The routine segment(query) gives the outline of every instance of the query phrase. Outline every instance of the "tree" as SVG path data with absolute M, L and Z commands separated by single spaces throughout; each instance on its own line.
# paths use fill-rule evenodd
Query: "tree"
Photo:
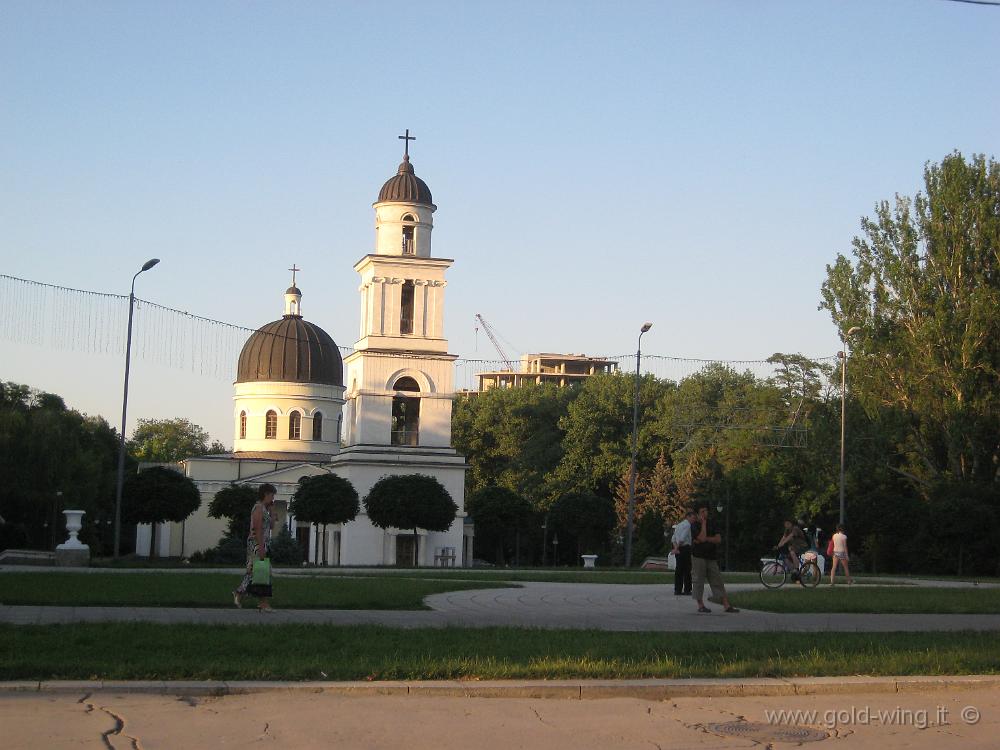
M 122 517 L 126 522 L 140 524 L 147 523 L 152 525 L 150 537 L 150 557 L 155 556 L 155 525 L 166 521 L 181 522 L 194 512 L 201 505 L 201 496 L 194 482 L 179 472 L 163 467 L 151 467 L 128 478 L 123 487 Z
M 373 485 L 364 501 L 366 512 L 373 525 L 382 528 L 413 529 L 413 565 L 417 566 L 418 527 L 430 531 L 447 531 L 455 519 L 458 508 L 445 487 L 434 477 L 418 474 L 384 476 Z
M 85 416 L 66 406 L 62 398 L 15 383 L 0 383 L 0 473 L 5 479 L 0 485 L 0 512 L 7 522 L 0 527 L 0 550 L 10 546 L 49 549 L 64 540 L 62 510 L 70 507 L 86 511 L 80 538 L 99 556 L 110 543 L 110 521 L 113 511 L 118 441 L 115 431 L 102 418 Z
M 201 427 L 184 418 L 158 420 L 154 419 L 140 419 L 136 428 L 127 444 L 128 451 L 136 460 L 151 462 L 176 462 L 194 456 L 226 452 L 226 447 L 216 440 L 209 445 L 209 434 Z
M 328 525 L 348 523 L 356 517 L 360 509 L 358 493 L 350 481 L 335 474 L 301 477 L 289 507 L 289 513 L 299 519 L 322 527 L 323 548 L 323 564 L 327 565 L 327 553 L 326 534 Z M 319 563 L 319 534 L 317 529 L 317 549 L 316 562 Z
M 559 422 L 581 389 L 575 387 L 560 388 L 552 384 L 540 384 L 508 389 L 497 388 L 455 401 L 452 422 L 453 441 L 457 450 L 467 457 L 470 467 L 466 481 L 467 495 L 488 487 L 504 487 L 528 499 L 536 508 L 547 504 L 550 478 L 563 456 L 563 433 Z
M 607 547 L 609 536 L 615 525 L 616 520 L 613 501 L 588 492 L 573 492 L 560 496 L 553 504 L 549 513 L 551 526 L 569 536 L 576 545 L 577 559 L 585 549 L 589 552 L 596 552 Z
M 581 384 L 579 394 L 568 406 L 566 416 L 560 420 L 560 427 L 565 433 L 564 446 L 565 454 L 557 469 L 550 497 L 571 492 L 594 492 L 610 499 L 616 481 L 630 464 L 633 404 L 635 383 L 632 375 L 616 373 L 594 375 Z M 674 386 L 647 374 L 641 378 L 639 400 L 640 418 L 638 440 L 638 467 L 642 470 L 652 465 L 662 443 L 655 432 L 655 422 L 642 416 L 655 406 Z
M 929 493 L 931 485 L 944 480 L 996 483 L 1000 464 L 1000 392 L 997 386 L 1000 363 L 1000 164 L 979 154 L 967 160 L 956 151 L 937 164 L 927 164 L 924 173 L 925 191 L 912 200 L 898 194 L 893 204 L 885 200 L 876 205 L 874 218 L 862 218 L 863 237 L 853 239 L 853 261 L 841 254 L 827 270 L 820 307 L 828 310 L 842 334 L 858 326 L 849 365 L 851 388 L 873 418 L 880 418 L 882 407 L 894 407 L 907 417 L 909 438 L 900 449 L 910 458 L 909 476 Z
M 207 515 L 214 518 L 225 518 L 229 520 L 227 536 L 239 537 L 248 533 L 250 526 L 250 521 L 253 508 L 258 498 L 257 491 L 252 487 L 245 484 L 240 485 L 232 484 L 217 492 L 210 502 Z
M 533 510 L 531 503 L 527 499 L 504 487 L 485 487 L 469 496 L 466 503 L 466 510 L 476 523 L 476 537 L 492 540 L 495 544 L 497 564 L 504 565 L 504 546 L 511 533 L 526 528 L 532 516 Z M 516 555 L 519 540 L 515 540 L 515 551 Z

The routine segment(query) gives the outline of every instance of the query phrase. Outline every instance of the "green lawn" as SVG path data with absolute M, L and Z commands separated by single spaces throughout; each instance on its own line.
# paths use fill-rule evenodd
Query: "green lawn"
M 628 633 L 518 629 L 394 629 L 382 627 L 284 625 L 277 629 L 242 626 L 165 625 L 127 623 L 0 627 L 0 679 L 148 679 L 307 680 L 649 678 L 726 677 L 779 677 L 832 675 L 992 674 L 1000 671 L 1000 641 L 994 633 L 792 633 L 770 634 Z
M 670 572 L 639 570 L 599 569 L 585 571 L 581 568 L 502 569 L 378 568 L 302 567 L 288 568 L 276 567 L 276 575 L 284 577 L 304 575 L 310 576 L 357 578 L 361 577 L 425 579 L 494 582 L 550 582 L 618 584 L 673 585 L 674 573 Z M 733 572 L 723 574 L 724 580 L 729 583 L 759 581 L 758 572 Z M 173 565 L 164 565 L 163 570 L 171 572 L 202 573 L 219 566 L 201 567 Z M 152 565 L 122 565 L 114 567 L 125 575 L 148 571 Z M 94 569 L 108 568 L 112 566 L 102 565 Z M 231 569 L 237 566 L 227 566 Z
M 730 593 L 729 598 L 735 606 L 756 610 L 785 613 L 889 613 L 1000 614 L 1000 588 L 929 588 L 912 586 L 896 587 L 869 585 L 863 587 L 838 584 L 835 588 L 823 583 L 814 589 L 804 589 L 796 585 L 788 585 L 778 590 L 761 590 Z
M 11 605 L 204 607 L 233 607 L 231 592 L 239 582 L 239 575 L 218 573 L 87 573 L 44 572 L 40 573 L 0 573 L 0 603 Z M 503 583 L 460 580 L 425 580 L 417 578 L 385 577 L 348 578 L 347 577 L 276 577 L 274 582 L 275 604 L 283 608 L 318 609 L 387 609 L 418 610 L 427 609 L 421 601 L 430 594 L 469 589 L 505 587 Z

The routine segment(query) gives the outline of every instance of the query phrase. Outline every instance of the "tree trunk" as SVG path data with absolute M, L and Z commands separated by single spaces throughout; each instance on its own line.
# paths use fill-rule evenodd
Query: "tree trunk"
M 150 542 L 149 559 L 153 559 L 156 555 L 156 532 L 157 524 L 153 522 L 151 525 Z
M 317 567 L 320 563 L 320 552 L 319 525 L 315 523 L 313 524 L 315 544 L 314 545 L 314 558 L 313 562 Z
M 419 539 L 416 527 L 413 532 L 413 565 L 415 568 L 418 567 L 418 553 Z

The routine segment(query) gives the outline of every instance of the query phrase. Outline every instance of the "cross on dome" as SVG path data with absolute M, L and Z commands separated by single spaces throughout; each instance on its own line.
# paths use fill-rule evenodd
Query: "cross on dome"
M 293 276 L 292 277 L 292 287 L 296 286 L 296 278 L 295 276 L 296 272 L 303 270 L 298 268 L 294 262 L 291 268 L 287 269 L 292 272 Z

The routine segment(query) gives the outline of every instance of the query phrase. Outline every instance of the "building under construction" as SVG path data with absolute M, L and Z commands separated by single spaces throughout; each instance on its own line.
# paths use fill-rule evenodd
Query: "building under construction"
M 512 369 L 477 373 L 478 390 L 483 391 L 495 388 L 510 388 L 530 384 L 552 383 L 561 387 L 580 382 L 585 378 L 598 374 L 615 372 L 618 367 L 617 361 L 608 359 L 591 357 L 581 354 L 568 354 L 540 353 L 523 355 L 520 359 L 520 368 L 517 372 Z

